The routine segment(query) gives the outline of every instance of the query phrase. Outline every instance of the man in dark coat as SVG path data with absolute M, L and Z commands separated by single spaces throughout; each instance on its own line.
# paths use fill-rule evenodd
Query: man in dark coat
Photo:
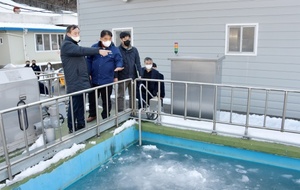
M 67 93 L 71 93 L 87 89 L 91 87 L 89 77 L 85 56 L 101 54 L 103 56 L 107 56 L 110 51 L 106 50 L 100 50 L 97 47 L 93 48 L 88 48 L 79 46 L 78 44 L 79 40 L 80 42 L 79 29 L 77 25 L 69 25 L 66 30 L 66 35 L 61 47 L 61 52 L 60 52 L 65 78 L 67 90 Z M 72 120 L 74 120 L 74 129 L 77 130 L 81 129 L 85 127 L 84 100 L 82 94 L 72 96 L 73 108 L 73 112 L 74 118 L 72 119 L 70 100 L 69 104 L 68 115 L 68 124 L 69 132 L 72 133 L 73 129 Z
M 165 94 L 165 87 L 164 82 L 161 82 L 160 87 L 160 89 L 162 93 L 160 94 L 162 94 L 161 97 L 162 98 L 164 98 Z M 159 72 L 159 79 L 164 80 L 164 75 Z M 158 71 L 157 68 L 157 64 L 155 63 L 154 62 L 152 68 Z
M 158 86 L 158 82 L 148 81 L 148 85 L 147 82 L 143 80 L 142 85 L 143 83 L 146 87 L 147 85 L 147 90 L 151 93 L 148 93 L 143 87 L 142 89 L 142 93 L 139 97 L 139 109 L 141 106 L 140 102 L 141 98 L 140 100 L 141 97 L 149 106 L 150 98 L 151 100 L 152 96 L 154 97 L 158 96 L 158 91 L 159 93 Z M 141 74 L 141 78 L 150 79 L 162 79 L 161 76 L 161 74 L 155 69 L 153 69 L 153 61 L 150 57 L 146 57 L 144 60 L 145 67 L 143 68 L 142 69 Z M 161 89 L 160 93 L 160 97 L 161 99 L 164 98 L 165 94 L 165 93 L 164 89 L 160 88 Z M 145 106 L 145 103 L 143 103 L 143 106 Z M 162 82 L 161 85 L 162 87 Z
M 121 44 L 119 47 L 119 49 L 123 58 L 123 65 L 124 69 L 123 70 L 118 72 L 117 75 L 118 80 L 130 79 L 130 78 L 134 80 L 140 76 L 141 68 L 139 53 L 137 49 L 131 45 L 131 37 L 130 33 L 126 32 L 121 32 L 120 35 Z M 125 92 L 128 88 L 130 106 L 131 108 L 131 102 L 133 98 L 131 96 L 131 84 L 129 81 L 124 84 L 125 83 L 119 83 L 118 86 L 118 110 L 119 112 L 124 110 L 124 100 Z

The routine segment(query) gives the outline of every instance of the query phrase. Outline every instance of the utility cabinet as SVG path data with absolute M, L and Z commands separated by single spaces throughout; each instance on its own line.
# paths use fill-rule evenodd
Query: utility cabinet
M 211 85 L 205 85 L 188 84 L 188 85 L 177 83 L 173 83 L 173 113 L 179 115 L 184 115 L 194 117 L 199 117 L 209 119 L 213 119 L 213 114 L 215 94 L 215 87 Z M 214 58 L 190 57 L 179 57 L 168 58 L 171 60 L 171 80 L 180 81 L 196 82 L 207 83 L 221 83 L 222 69 L 222 60 L 226 57 Z M 218 93 L 217 101 L 220 101 L 220 93 Z M 187 108 L 185 114 L 185 104 Z

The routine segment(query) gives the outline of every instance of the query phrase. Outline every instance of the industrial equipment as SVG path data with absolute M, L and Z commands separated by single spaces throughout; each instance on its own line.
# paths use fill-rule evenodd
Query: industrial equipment
M 213 86 L 203 85 L 202 88 L 198 85 L 190 85 L 186 86 L 182 84 L 178 84 L 174 83 L 173 100 L 173 114 L 184 115 L 185 113 L 185 103 L 186 105 L 186 116 L 206 118 L 207 119 L 212 119 L 213 117 L 214 102 L 215 98 L 214 96 L 215 90 Z M 221 83 L 222 61 L 225 57 L 215 58 L 186 57 L 179 57 L 169 58 L 171 61 L 171 80 L 195 82 L 212 83 Z M 218 94 L 218 101 L 220 96 L 220 94 Z

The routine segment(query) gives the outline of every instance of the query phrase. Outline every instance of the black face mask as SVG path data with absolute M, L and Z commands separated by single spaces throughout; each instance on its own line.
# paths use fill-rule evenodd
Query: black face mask
M 130 40 L 126 40 L 125 42 L 124 40 L 124 45 L 126 46 L 130 46 L 130 42 L 132 42 Z

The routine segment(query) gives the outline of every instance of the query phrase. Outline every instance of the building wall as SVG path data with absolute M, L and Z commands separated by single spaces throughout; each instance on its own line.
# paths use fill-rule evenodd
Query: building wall
M 78 0 L 79 23 L 81 28 L 82 45 L 91 46 L 98 38 L 100 30 L 116 28 L 133 27 L 134 39 L 134 45 L 138 48 L 142 59 L 147 56 L 152 57 L 157 64 L 160 71 L 164 74 L 166 79 L 170 79 L 170 62 L 167 58 L 174 57 L 173 48 L 174 41 L 179 43 L 179 55 L 186 56 L 215 57 L 225 55 L 225 25 L 233 23 L 259 23 L 258 40 L 258 49 L 257 56 L 226 56 L 222 68 L 222 83 L 230 84 L 276 88 L 300 89 L 300 56 L 299 52 L 300 44 L 300 0 L 262 0 L 258 1 L 248 0 L 183 0 L 130 0 L 126 3 L 120 0 L 108 1 Z M 276 115 L 281 115 L 283 93 L 271 95 L 269 102 L 270 108 L 267 114 Z M 255 92 L 251 100 L 251 112 L 262 114 L 265 95 L 261 92 Z M 300 118 L 300 114 L 298 110 L 300 97 L 296 94 L 288 98 L 288 116 Z M 234 110 L 245 112 L 247 93 L 238 91 L 234 95 Z M 229 109 L 230 94 L 228 90 L 222 89 L 221 109 Z
M 3 42 L 2 46 L 0 43 L 0 57 L 1 57 L 0 61 L 0 65 L 5 65 L 11 63 L 10 57 L 9 46 L 8 39 L 7 35 L 3 32 L 0 32 L 0 38 L 2 38 Z
M 36 63 L 43 62 L 54 62 L 61 61 L 60 56 L 59 50 L 49 51 L 40 51 L 42 52 L 36 51 L 35 43 L 35 32 L 28 32 L 26 36 L 25 34 L 26 52 L 27 56 L 29 60 L 35 59 L 38 62 Z M 56 34 L 56 32 L 50 32 L 52 33 L 46 32 L 37 32 L 40 34 Z M 59 33 L 59 34 L 63 34 L 63 32 Z
M 40 52 L 36 51 L 35 43 L 35 32 L 28 32 L 27 34 L 23 34 L 23 32 L 17 31 L 6 31 L 8 32 L 4 32 L 0 33 L 0 38 L 3 34 L 5 43 L 7 44 L 0 45 L 0 54 L 1 56 L 0 65 L 10 63 L 17 65 L 22 64 L 20 65 L 25 64 L 25 61 L 34 59 L 38 62 L 36 63 L 51 62 L 59 62 L 61 61 L 60 56 L 60 52 L 59 50 L 51 51 L 44 51 Z M 56 34 L 57 32 L 40 32 L 38 33 L 47 34 Z M 58 34 L 63 34 L 63 32 L 62 32 Z
M 24 47 L 23 42 L 23 36 L 21 32 L 14 32 L 10 31 L 6 33 L 8 37 L 9 44 L 9 48 L 11 63 L 16 65 L 17 64 L 23 64 L 25 65 Z

